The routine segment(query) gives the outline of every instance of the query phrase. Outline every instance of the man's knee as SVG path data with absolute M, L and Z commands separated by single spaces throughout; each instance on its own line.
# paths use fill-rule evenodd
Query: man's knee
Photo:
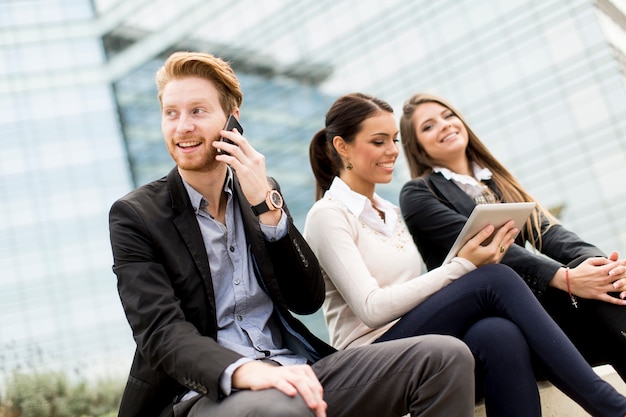
M 474 365 L 474 357 L 468 346 L 462 341 L 452 336 L 432 335 L 418 336 L 401 340 L 410 344 L 406 353 L 411 363 L 417 364 L 421 364 L 422 369 L 429 375 L 440 375 L 444 374 L 469 380 L 473 379 Z
M 444 355 L 443 360 L 447 360 L 451 369 L 456 373 L 462 373 L 473 376 L 474 366 L 475 364 L 473 355 L 466 343 L 459 339 L 449 336 L 444 336 L 444 340 L 439 344 L 443 345 L 441 349 Z
M 283 395 L 264 403 L 263 406 L 259 405 L 246 416 L 253 417 L 314 417 L 314 413 L 305 403 L 301 396 L 290 397 L 281 393 Z
M 473 356 L 467 345 L 461 340 L 455 337 L 444 335 L 427 335 L 425 336 L 417 336 L 423 340 L 420 343 L 420 348 L 421 354 L 427 353 L 433 357 L 445 362 L 453 362 L 463 366 L 473 366 Z
M 234 416 L 243 417 L 314 417 L 314 412 L 307 406 L 302 397 L 298 395 L 291 397 L 275 389 L 266 389 L 268 390 L 252 391 L 247 390 L 236 392 L 219 403 L 215 403 L 211 400 L 207 398 L 203 398 L 195 404 L 188 415 L 188 417 L 230 417 Z

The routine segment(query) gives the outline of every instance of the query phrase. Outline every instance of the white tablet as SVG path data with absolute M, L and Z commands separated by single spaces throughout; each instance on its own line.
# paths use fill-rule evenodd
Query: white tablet
M 515 220 L 515 227 L 521 230 L 536 204 L 533 202 L 525 202 L 521 203 L 508 203 L 482 204 L 476 205 L 454 243 L 442 265 L 449 263 L 458 253 L 461 248 L 473 237 L 481 230 L 489 224 L 495 225 L 496 230 L 511 220 Z

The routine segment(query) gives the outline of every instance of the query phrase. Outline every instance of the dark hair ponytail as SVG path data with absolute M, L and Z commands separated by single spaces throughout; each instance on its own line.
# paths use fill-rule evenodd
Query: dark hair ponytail
M 339 175 L 339 165 L 341 161 L 337 153 L 332 149 L 332 142 L 327 141 L 327 132 L 325 127 L 314 135 L 309 148 L 309 156 L 310 162 L 316 181 L 315 199 L 318 200 L 322 197 L 325 191 L 329 188 L 332 181 L 335 176 Z

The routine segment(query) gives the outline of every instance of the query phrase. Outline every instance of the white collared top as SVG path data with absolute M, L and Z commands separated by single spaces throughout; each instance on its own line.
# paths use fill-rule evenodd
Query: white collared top
M 441 173 L 445 178 L 454 182 L 467 194 L 472 197 L 476 197 L 484 193 L 486 185 L 480 181 L 492 179 L 492 172 L 487 168 L 482 168 L 475 163 L 472 163 L 472 169 L 475 177 L 456 173 L 445 167 L 434 167 L 433 172 Z

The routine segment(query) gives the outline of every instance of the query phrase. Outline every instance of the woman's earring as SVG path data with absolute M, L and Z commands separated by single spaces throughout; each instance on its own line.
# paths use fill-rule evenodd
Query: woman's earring
M 346 166 L 346 167 L 348 170 L 352 170 L 353 168 L 353 166 L 351 162 L 348 162 Z

